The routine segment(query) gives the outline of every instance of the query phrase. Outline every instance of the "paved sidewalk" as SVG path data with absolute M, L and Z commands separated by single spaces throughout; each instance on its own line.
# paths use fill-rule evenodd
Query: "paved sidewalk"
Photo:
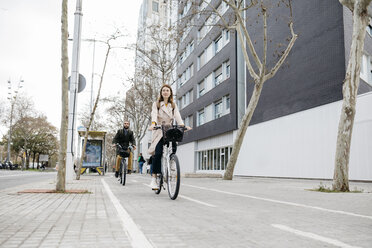
M 26 189 L 55 189 L 55 181 L 51 180 L 12 188 L 0 191 L 0 247 L 95 247 L 131 247 L 130 243 L 122 228 L 121 222 L 117 219 L 117 213 L 113 205 L 110 201 L 101 182 L 102 176 L 94 175 L 90 176 L 84 175 L 79 181 L 75 180 L 66 184 L 66 189 L 87 189 L 91 194 L 79 194 L 17 193 Z
M 232 181 L 227 181 L 217 178 L 183 178 L 179 197 L 174 201 L 170 200 L 165 190 L 159 195 L 154 194 L 149 187 L 150 175 L 131 174 L 125 186 L 120 185 L 112 173 L 104 177 L 97 175 L 83 175 L 80 181 L 74 180 L 66 185 L 68 190 L 89 190 L 90 194 L 17 193 L 28 189 L 55 189 L 55 182 L 53 174 L 47 179 L 38 179 L 31 173 L 0 173 L 0 180 L 22 180 L 25 184 L 30 177 L 40 181 L 0 190 L 0 247 L 141 247 L 156 247 L 160 248 L 187 247 L 213 248 L 226 247 L 283 248 L 312 247 L 372 247 L 371 231 L 372 227 L 372 184 L 351 182 L 351 188 L 364 189 L 364 193 L 340 193 L 332 194 L 308 191 L 321 183 L 328 186 L 332 181 L 314 180 L 260 178 L 236 178 Z

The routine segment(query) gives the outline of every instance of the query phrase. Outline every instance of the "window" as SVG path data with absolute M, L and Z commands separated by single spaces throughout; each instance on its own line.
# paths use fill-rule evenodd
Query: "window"
M 212 43 L 206 48 L 205 53 L 206 51 L 205 63 L 206 63 L 214 56 L 213 47 L 213 43 Z
M 222 66 L 221 66 L 216 70 L 214 72 L 214 85 L 216 86 L 222 82 Z
M 214 119 L 216 119 L 222 116 L 223 107 L 222 100 L 220 100 L 214 104 Z
M 179 57 L 179 64 L 181 65 L 183 63 L 184 59 L 184 53 L 182 53 Z
M 207 31 L 207 30 L 205 26 L 204 25 L 199 29 L 198 33 L 198 37 L 197 35 L 198 38 L 199 43 L 205 36 Z
M 186 16 L 186 15 L 191 7 L 192 3 L 191 1 L 187 1 L 187 2 L 184 6 L 183 10 L 182 11 L 179 15 L 179 19 L 181 19 Z
M 191 116 L 186 117 L 184 122 L 185 126 L 193 127 L 193 115 L 189 115 Z
M 152 1 L 152 8 L 153 12 L 157 12 L 158 14 L 159 10 L 159 3 L 156 1 Z
M 205 116 L 204 109 L 203 109 L 199 111 L 198 112 L 198 117 L 197 122 L 198 126 L 203 125 L 205 122 Z
M 226 78 L 229 78 L 230 76 L 230 61 L 227 61 L 225 64 L 225 68 Z
M 178 84 L 180 88 L 183 84 L 184 84 L 192 77 L 194 72 L 193 71 L 193 64 L 191 64 L 182 74 L 179 78 L 179 84 Z
M 202 96 L 203 94 L 204 96 L 205 90 L 205 85 L 204 80 L 198 84 L 198 97 Z
M 186 47 L 186 57 L 188 57 L 192 52 L 194 48 L 194 41 L 191 41 Z
M 225 107 L 225 111 L 227 112 L 228 111 L 229 113 L 230 109 L 230 96 L 228 95 L 224 97 Z
M 192 97 L 193 91 L 191 90 L 188 92 L 180 98 L 182 101 L 181 100 L 182 104 L 182 108 L 186 107 L 188 105 L 192 102 Z
M 211 1 L 204 0 L 206 1 L 201 1 L 199 8 L 200 11 L 204 10 L 208 5 L 208 3 Z
M 232 148 L 229 146 L 225 147 L 224 147 L 206 150 L 200 151 L 198 151 L 197 159 L 198 157 L 197 165 L 197 169 L 200 170 L 225 170 L 227 166 L 228 161 L 232 151 Z
M 372 86 L 372 63 L 371 56 L 369 56 L 365 54 L 363 54 L 362 57 L 360 74 L 360 78 L 370 85 Z
M 185 51 L 179 56 L 179 65 L 181 65 L 188 57 L 193 52 L 194 48 L 194 41 L 192 41 L 185 47 Z
M 372 26 L 370 23 L 368 26 L 367 24 L 366 30 L 369 35 L 372 36 Z
M 199 55 L 198 60 L 198 71 L 203 65 L 204 67 L 205 61 L 205 52 L 203 52 L 203 53 Z
M 227 44 L 230 40 L 230 31 L 229 30 L 225 30 L 223 31 L 224 37 L 224 43 Z
M 222 36 L 219 36 L 214 42 L 214 54 L 217 54 L 221 49 L 223 45 L 222 43 L 223 39 L 222 41 Z

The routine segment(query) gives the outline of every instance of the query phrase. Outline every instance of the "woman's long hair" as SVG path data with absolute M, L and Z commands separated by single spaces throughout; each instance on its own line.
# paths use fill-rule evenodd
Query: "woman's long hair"
M 168 99 L 168 102 L 171 103 L 173 109 L 175 108 L 175 104 L 173 100 L 173 92 L 171 86 L 167 85 L 169 84 L 165 84 L 161 87 L 159 96 L 157 100 L 157 107 L 159 110 L 160 106 L 160 102 L 163 101 L 164 101 L 164 99 L 162 95 L 162 90 L 165 86 L 166 87 L 170 89 L 170 95 Z

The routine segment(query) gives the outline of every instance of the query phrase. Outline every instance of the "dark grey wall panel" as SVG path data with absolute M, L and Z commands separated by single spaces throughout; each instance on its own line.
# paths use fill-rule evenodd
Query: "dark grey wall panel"
M 299 36 L 285 64 L 274 77 L 265 83 L 258 105 L 252 119 L 251 124 L 255 124 L 332 102 L 342 98 L 342 83 L 345 73 L 345 60 L 343 20 L 343 9 L 339 2 L 335 0 L 328 1 L 318 0 L 298 0 L 293 2 L 294 30 Z M 273 8 L 276 14 L 269 12 L 270 16 L 268 22 L 268 34 L 271 41 L 268 55 L 275 53 L 275 44 L 280 43 L 287 44 L 286 38 L 290 35 L 286 17 L 289 9 L 282 7 Z M 254 40 L 262 40 L 262 27 L 251 28 L 250 32 Z M 248 101 L 252 93 L 253 86 L 248 78 L 247 87 Z M 269 56 L 269 69 L 273 66 L 277 58 Z M 258 42 L 257 49 L 258 53 L 262 56 L 262 47 Z

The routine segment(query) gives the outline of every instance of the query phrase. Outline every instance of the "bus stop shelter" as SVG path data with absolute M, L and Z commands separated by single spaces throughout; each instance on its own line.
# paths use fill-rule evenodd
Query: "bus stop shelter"
M 82 165 L 81 174 L 85 173 L 85 171 L 89 168 L 97 171 L 100 175 L 104 175 L 105 171 L 106 151 L 106 131 L 89 131 L 88 136 L 86 150 Z M 80 158 L 84 143 L 83 142 L 85 137 L 86 131 L 81 130 L 77 132 L 79 135 L 78 148 L 78 158 Z

